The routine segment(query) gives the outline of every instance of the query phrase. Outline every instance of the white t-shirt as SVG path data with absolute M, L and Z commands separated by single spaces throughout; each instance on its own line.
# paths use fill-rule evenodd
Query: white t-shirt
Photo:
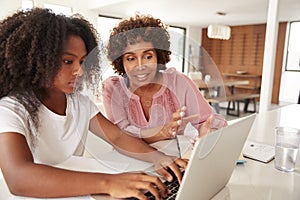
M 35 136 L 34 145 L 32 143 L 32 137 L 27 129 L 28 119 L 28 112 L 14 99 L 7 97 L 0 98 L 0 134 L 6 132 L 16 132 L 25 136 L 34 158 L 34 162 L 52 165 L 58 164 L 64 161 L 73 155 L 83 155 L 84 147 L 88 131 L 90 119 L 92 119 L 99 111 L 96 105 L 86 96 L 79 94 L 74 94 L 70 95 L 66 95 L 67 101 L 66 115 L 64 116 L 54 113 L 42 104 L 38 111 L 40 125 L 38 129 L 38 133 L 34 132 Z

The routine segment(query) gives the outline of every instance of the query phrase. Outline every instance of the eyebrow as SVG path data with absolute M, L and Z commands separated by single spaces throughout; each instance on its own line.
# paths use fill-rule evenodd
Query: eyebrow
M 63 52 L 63 55 L 68 55 L 76 57 L 80 57 L 75 54 L 68 52 Z M 82 55 L 82 58 L 86 57 L 86 53 L 83 57 Z
M 153 48 L 149 49 L 147 49 L 141 53 L 147 53 L 151 51 L 155 52 L 155 49 Z M 136 54 L 133 52 L 126 52 L 122 55 L 131 54 Z

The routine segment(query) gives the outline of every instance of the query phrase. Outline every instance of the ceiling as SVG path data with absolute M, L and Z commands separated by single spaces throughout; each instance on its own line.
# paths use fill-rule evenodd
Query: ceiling
M 268 0 L 150 0 L 89 0 L 88 1 L 89 8 L 98 12 L 99 14 L 123 18 L 124 17 L 131 16 L 138 11 L 141 14 L 150 14 L 155 17 L 160 19 L 167 24 L 188 27 L 186 26 L 206 27 L 210 24 L 215 24 L 220 23 L 233 26 L 234 25 L 259 24 L 267 22 L 268 10 Z M 279 4 L 278 17 L 279 21 L 291 21 L 300 20 L 300 0 L 278 0 Z M 223 12 L 227 14 L 223 16 L 215 14 L 218 12 Z

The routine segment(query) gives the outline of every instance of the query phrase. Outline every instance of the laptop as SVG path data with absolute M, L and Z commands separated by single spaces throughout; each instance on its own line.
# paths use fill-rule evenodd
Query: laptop
M 197 140 L 191 155 L 190 160 L 184 175 L 183 179 L 176 197 L 176 200 L 182 200 L 193 199 L 206 200 L 210 199 L 226 186 L 232 174 L 247 138 L 256 116 L 256 113 L 243 118 L 235 123 L 211 133 Z
M 191 154 L 190 160 L 184 174 L 182 182 L 178 189 L 177 193 L 172 189 L 172 193 L 176 193 L 173 197 L 171 196 L 165 199 L 188 200 L 192 200 L 196 199 L 203 200 L 207 200 L 212 198 L 226 186 L 232 174 L 247 138 L 256 116 L 256 114 L 252 114 L 252 115 L 245 117 L 238 121 L 228 126 L 211 133 L 197 140 Z M 154 197 L 149 196 L 149 199 L 154 199 Z M 168 185 L 173 185 L 177 183 L 172 183 Z M 174 181 L 178 183 L 177 180 Z

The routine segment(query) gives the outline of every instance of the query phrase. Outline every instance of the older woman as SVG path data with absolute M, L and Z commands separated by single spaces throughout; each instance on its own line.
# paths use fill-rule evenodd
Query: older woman
M 138 15 L 122 21 L 114 28 L 110 36 L 107 48 L 108 52 L 108 58 L 112 63 L 114 70 L 121 76 L 113 76 L 104 81 L 103 88 L 104 106 L 109 119 L 123 129 L 138 137 L 142 138 L 149 143 L 171 138 L 175 137 L 176 134 L 182 134 L 182 130 L 181 126 L 185 125 L 183 116 L 187 116 L 192 124 L 199 132 L 199 136 L 204 135 L 212 129 L 219 129 L 227 124 L 223 117 L 215 113 L 211 106 L 208 104 L 192 81 L 188 77 L 172 68 L 167 69 L 166 65 L 170 60 L 170 38 L 165 26 L 160 19 L 153 18 L 152 16 L 143 16 Z

